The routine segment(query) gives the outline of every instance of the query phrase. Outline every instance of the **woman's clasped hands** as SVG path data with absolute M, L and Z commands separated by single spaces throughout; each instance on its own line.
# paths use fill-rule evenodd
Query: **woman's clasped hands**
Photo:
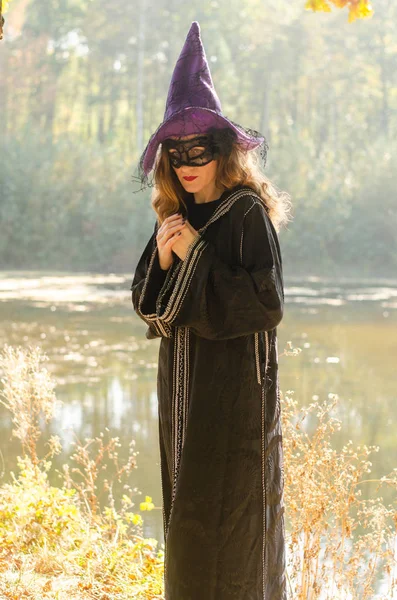
M 159 255 L 159 260 L 160 266 L 163 270 L 167 270 L 171 265 L 173 261 L 172 251 L 174 251 L 181 260 L 184 260 L 189 246 L 199 234 L 181 214 L 177 213 L 166 218 L 161 225 L 157 233 L 156 238 Z

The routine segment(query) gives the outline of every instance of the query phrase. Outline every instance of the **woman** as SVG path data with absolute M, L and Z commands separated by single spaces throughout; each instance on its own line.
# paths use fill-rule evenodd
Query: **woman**
M 193 23 L 174 71 L 164 120 L 150 140 L 140 161 L 143 182 L 154 165 L 154 189 L 152 204 L 158 218 L 152 235 L 138 263 L 131 288 L 134 310 L 148 325 L 147 338 L 160 338 L 157 384 L 165 549 L 165 600 L 283 600 L 287 599 L 283 489 L 283 460 L 278 381 L 277 326 L 283 317 L 284 301 L 281 254 L 276 229 L 287 220 L 289 205 L 288 194 L 278 194 L 259 168 L 258 156 L 251 151 L 260 146 L 265 159 L 266 142 L 259 133 L 239 126 L 222 115 L 199 35 L 198 22 Z

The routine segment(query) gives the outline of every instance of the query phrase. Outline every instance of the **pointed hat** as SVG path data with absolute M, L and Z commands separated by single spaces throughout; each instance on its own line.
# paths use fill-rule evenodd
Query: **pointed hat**
M 255 130 L 243 127 L 223 115 L 219 98 L 215 90 L 205 52 L 200 35 L 200 27 L 198 22 L 194 21 L 191 25 L 185 42 L 174 69 L 168 93 L 163 121 L 151 137 L 139 161 L 140 176 L 141 180 L 145 181 L 154 164 L 157 151 L 160 143 L 169 137 L 205 133 L 212 128 L 220 129 L 229 128 L 236 133 L 236 142 L 245 150 L 251 150 L 260 146 L 262 158 L 265 164 L 268 146 L 265 137 Z

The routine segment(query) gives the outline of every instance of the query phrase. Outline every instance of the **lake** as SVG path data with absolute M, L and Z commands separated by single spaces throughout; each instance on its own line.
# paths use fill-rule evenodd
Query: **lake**
M 120 463 L 127 456 L 130 440 L 135 440 L 138 468 L 132 472 L 128 483 L 136 489 L 134 510 L 139 511 L 139 503 L 149 494 L 157 509 L 142 514 L 144 521 L 144 534 L 162 541 L 161 486 L 159 464 L 156 382 L 159 340 L 146 340 L 146 326 L 133 311 L 130 291 L 131 275 L 112 275 L 29 272 L 1 272 L 0 277 L 0 344 L 40 346 L 49 358 L 48 367 L 57 379 L 57 396 L 62 402 L 53 421 L 44 426 L 44 443 L 50 435 L 59 434 L 64 452 L 53 459 L 54 468 L 60 469 L 73 451 L 72 441 L 77 437 L 82 441 L 103 432 L 111 437 L 118 436 L 122 445 L 119 449 Z M 336 415 L 342 420 L 342 428 L 334 440 L 339 447 L 351 439 L 354 444 L 380 445 L 380 451 L 372 455 L 372 477 L 380 477 L 395 467 L 397 406 L 396 397 L 397 315 L 397 280 L 333 280 L 310 277 L 304 280 L 291 278 L 285 280 L 285 314 L 278 328 L 278 346 L 280 356 L 289 344 L 302 349 L 298 355 L 280 357 L 280 390 L 294 390 L 294 397 L 305 406 L 315 398 L 322 399 L 333 393 L 340 397 Z M 19 441 L 11 435 L 12 425 L 8 411 L 0 405 L 0 471 L 3 483 L 11 480 L 10 471 L 17 471 L 16 456 L 22 452 Z M 58 481 L 54 474 L 50 478 L 55 485 Z

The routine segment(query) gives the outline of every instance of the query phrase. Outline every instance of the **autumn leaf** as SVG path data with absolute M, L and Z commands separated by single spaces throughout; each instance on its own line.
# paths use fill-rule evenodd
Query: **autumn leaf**
M 305 10 L 311 10 L 315 12 L 331 12 L 331 7 L 332 5 L 339 9 L 348 8 L 349 11 L 348 22 L 351 22 L 357 19 L 372 17 L 374 12 L 370 3 L 370 0 L 307 0 L 305 6 Z
M 371 6 L 367 0 L 359 0 L 359 2 L 355 4 L 352 3 L 350 10 L 349 15 L 348 21 L 351 22 L 357 19 L 362 18 L 367 18 L 373 16 L 373 10 Z
M 350 3 L 349 0 L 330 0 L 335 6 L 339 8 L 343 8 Z
M 145 502 L 140 503 L 140 510 L 145 511 L 145 510 L 149 511 L 153 509 L 154 508 L 154 504 L 152 503 L 152 499 L 150 496 L 146 496 L 145 498 Z
M 326 0 L 307 0 L 306 4 L 305 5 L 305 9 L 310 10 L 317 12 L 321 11 L 326 12 L 331 12 L 331 8 Z

